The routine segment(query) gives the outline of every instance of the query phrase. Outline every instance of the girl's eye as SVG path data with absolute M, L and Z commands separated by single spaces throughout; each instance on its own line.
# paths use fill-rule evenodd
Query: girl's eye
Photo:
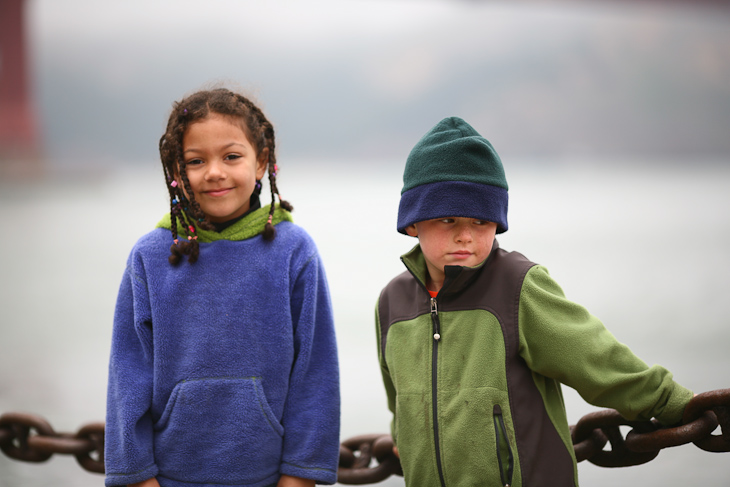
M 204 162 L 200 159 L 193 159 L 186 162 L 186 165 L 196 165 L 201 164 Z
M 239 154 L 230 154 L 225 157 L 226 160 L 235 160 L 241 158 L 239 157 L 243 157 Z

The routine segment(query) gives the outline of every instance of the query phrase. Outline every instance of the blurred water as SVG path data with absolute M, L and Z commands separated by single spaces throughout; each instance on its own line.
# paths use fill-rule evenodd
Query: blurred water
M 503 248 L 519 250 L 548 268 L 570 297 L 601 317 L 616 336 L 649 363 L 661 363 L 674 372 L 677 380 L 698 392 L 730 387 L 726 308 L 730 270 L 730 165 L 644 164 L 640 161 L 565 162 L 525 161 L 506 166 L 510 187 L 510 231 L 499 239 Z M 112 174 L 71 174 L 34 183 L 0 182 L 2 280 L 0 296 L 0 412 L 21 411 L 43 415 L 57 431 L 76 432 L 83 424 L 104 419 L 107 359 L 114 302 L 127 255 L 136 238 L 152 228 L 166 210 L 166 196 L 156 164 L 149 169 L 122 169 Z M 384 284 L 403 269 L 397 257 L 416 242 L 394 231 L 402 164 L 366 161 L 328 162 L 297 161 L 282 165 L 280 184 L 285 197 L 295 205 L 295 220 L 312 234 L 325 260 L 335 309 L 342 374 L 342 439 L 365 433 L 388 432 L 389 417 L 377 365 L 373 323 L 374 301 Z M 685 485 L 728 486 L 730 455 L 706 453 L 691 445 L 664 450 L 657 459 L 643 466 L 607 470 L 583 461 L 578 467 L 582 486 L 642 485 L 647 486 Z M 81 470 L 72 457 L 57 455 L 42 465 L 13 461 L 0 454 L 0 487 L 34 486 L 81 487 L 102 485 L 104 477 Z M 584 403 L 574 391 L 565 389 L 570 424 L 595 408 Z M 403 486 L 402 478 L 393 477 L 379 485 Z

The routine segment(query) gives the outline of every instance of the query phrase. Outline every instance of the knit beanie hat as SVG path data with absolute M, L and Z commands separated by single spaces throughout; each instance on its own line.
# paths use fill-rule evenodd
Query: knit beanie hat
M 501 160 L 490 143 L 465 121 L 457 117 L 450 117 L 441 121 L 419 140 L 408 156 L 403 177 L 404 184 L 399 207 L 397 227 L 398 231 L 405 234 L 405 229 L 412 224 L 426 220 L 449 217 L 461 217 L 478 219 L 497 223 L 497 233 L 507 232 L 508 187 Z

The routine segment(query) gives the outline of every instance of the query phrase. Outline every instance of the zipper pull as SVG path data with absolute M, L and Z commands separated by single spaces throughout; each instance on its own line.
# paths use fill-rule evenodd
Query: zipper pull
M 437 303 L 436 298 L 431 297 L 431 313 L 433 324 L 434 334 L 433 336 L 434 340 L 439 341 L 441 337 L 439 331 L 439 323 Z

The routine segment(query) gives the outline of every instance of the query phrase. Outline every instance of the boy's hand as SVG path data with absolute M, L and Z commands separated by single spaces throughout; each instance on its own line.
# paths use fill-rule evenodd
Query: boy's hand
M 400 458 L 399 453 L 397 446 L 394 446 L 393 448 L 393 452 L 397 458 Z
M 302 478 L 285 475 L 282 475 L 276 487 L 315 487 L 315 481 L 310 479 L 306 479 Z
M 160 487 L 158 482 L 155 477 L 141 482 L 127 485 L 129 486 L 127 487 Z

